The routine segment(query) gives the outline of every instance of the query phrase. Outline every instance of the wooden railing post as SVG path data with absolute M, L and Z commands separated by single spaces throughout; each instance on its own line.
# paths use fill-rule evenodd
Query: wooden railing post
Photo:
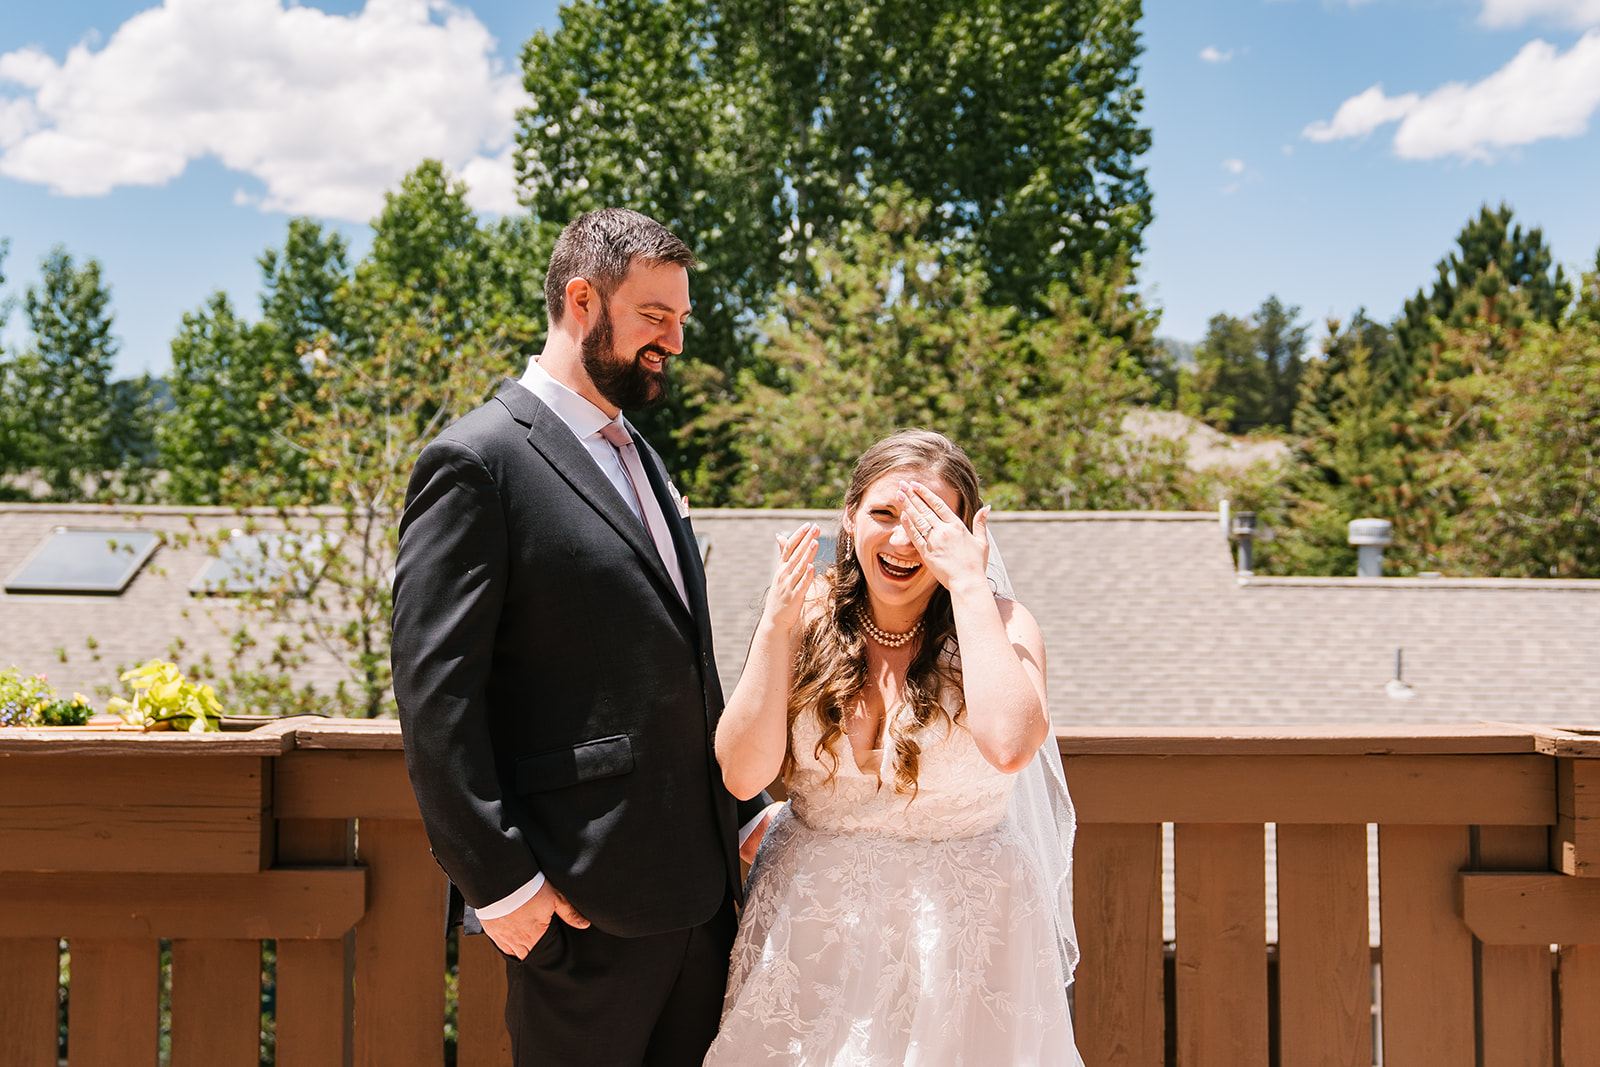
M 12 1067 L 56 1067 L 58 1036 L 58 943 L 56 937 L 0 938 L 0 1063 Z
M 1161 1067 L 1165 1060 L 1161 873 L 1162 831 L 1160 823 L 1136 824 L 1086 823 L 1078 829 L 1074 861 L 1074 906 L 1081 953 L 1075 989 L 1076 1034 L 1079 1050 L 1087 1063 L 1101 1067 Z
M 357 827 L 357 856 L 369 871 L 368 911 L 355 928 L 355 1003 L 354 1062 L 359 1067 L 439 1067 L 443 1062 L 446 889 L 445 877 L 433 859 L 420 820 L 361 819 Z
M 276 1067 L 351 1067 L 353 1052 L 353 933 L 348 932 L 335 939 L 277 939 Z M 347 818 L 323 819 L 291 819 L 278 819 L 276 847 L 278 865 L 334 866 L 351 864 L 354 859 L 354 820 Z
M 1547 945 L 1480 944 L 1479 949 L 1479 1006 L 1482 1040 L 1482 1067 L 1553 1067 L 1555 1043 L 1551 953 Z M 1480 871 L 1537 871 L 1545 866 L 1549 850 L 1550 828 L 1479 826 L 1476 869 Z
M 1266 1067 L 1269 1062 L 1263 824 L 1178 823 L 1174 829 L 1175 878 L 1177 1047 L 1179 1061 L 1185 1064 Z
M 183 939 L 172 941 L 172 982 L 171 1067 L 210 1067 L 258 1062 L 261 1003 L 261 941 L 246 939 Z
M 1373 1062 L 1366 826 L 1353 824 L 1279 824 L 1276 836 L 1277 860 L 1279 971 L 1279 1007 L 1282 1033 L 1293 1037 L 1282 1042 L 1281 1067 L 1318 1067 L 1323 1064 L 1369 1064 Z
M 71 973 L 68 1038 L 69 1067 L 156 1067 L 158 1060 L 159 956 L 156 938 L 73 938 L 69 943 Z

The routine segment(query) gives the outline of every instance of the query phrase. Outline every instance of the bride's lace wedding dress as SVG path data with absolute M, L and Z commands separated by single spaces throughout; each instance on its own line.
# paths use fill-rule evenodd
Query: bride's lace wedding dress
M 732 959 L 721 1030 L 707 1057 L 706 1065 L 788 1064 L 839 1067 L 1082 1065 L 1073 1043 L 1058 935 L 1042 877 L 1006 816 L 1014 779 L 990 766 L 963 725 L 931 724 L 918 739 L 922 750 L 915 798 L 894 792 L 891 780 L 880 786 L 877 770 L 890 774 L 882 752 L 874 752 L 858 767 L 847 738 L 839 739 L 840 764 L 833 779 L 814 755 L 821 724 L 804 714 L 795 725 L 796 768 L 789 779 L 790 799 L 768 830 L 747 884 L 747 898 Z

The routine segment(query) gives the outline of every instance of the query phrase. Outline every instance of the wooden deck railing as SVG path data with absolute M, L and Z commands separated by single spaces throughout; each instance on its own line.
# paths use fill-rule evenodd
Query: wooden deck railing
M 1557 729 L 1487 726 L 1215 736 L 1073 732 L 1059 739 L 1079 812 L 1075 911 L 1084 954 L 1074 995 L 1079 1044 L 1090 1067 L 1182 1063 L 1185 1067 L 1377 1063 L 1454 1067 L 1600 1064 L 1600 740 Z M 65 730 L 0 731 L 0 1060 L 7 1067 L 56 1067 L 63 994 L 67 997 L 66 1050 L 71 1067 L 155 1067 L 165 1041 L 173 1067 L 223 1067 L 258 1063 L 262 1012 L 261 941 L 275 943 L 275 1062 L 283 1067 L 440 1065 L 445 1058 L 446 958 L 444 880 L 427 851 L 394 724 L 297 719 L 209 737 Z M 485 938 L 462 938 L 459 952 L 456 1062 L 464 1067 L 510 1063 L 500 1015 L 505 975 Z M 1382 945 L 1369 945 L 1367 826 L 1377 824 Z M 1266 824 L 1275 824 L 1277 944 L 1266 944 Z M 170 942 L 170 1028 L 162 1035 L 161 942 Z M 1163 824 L 1173 824 L 1172 900 L 1163 900 Z M 1381 1044 L 1373 1042 L 1374 959 L 1381 961 Z M 58 966 L 62 938 L 71 957 L 65 991 Z M 1163 939 L 1164 906 L 1175 918 L 1176 942 Z

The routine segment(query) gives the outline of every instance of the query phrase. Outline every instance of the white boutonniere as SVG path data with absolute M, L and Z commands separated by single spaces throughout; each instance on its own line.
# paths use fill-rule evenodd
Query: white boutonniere
M 679 517 L 686 520 L 689 517 L 690 511 L 688 503 L 686 499 L 679 491 L 675 484 L 669 478 L 668 483 L 669 492 L 676 506 Z

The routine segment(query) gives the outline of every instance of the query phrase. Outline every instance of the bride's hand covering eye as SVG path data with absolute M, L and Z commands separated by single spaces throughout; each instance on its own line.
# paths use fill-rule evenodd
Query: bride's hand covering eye
M 900 484 L 901 524 L 928 570 L 946 588 L 967 579 L 984 580 L 988 554 L 986 526 L 989 509 L 986 505 L 977 512 L 970 531 L 944 500 L 920 481 L 908 480 Z

